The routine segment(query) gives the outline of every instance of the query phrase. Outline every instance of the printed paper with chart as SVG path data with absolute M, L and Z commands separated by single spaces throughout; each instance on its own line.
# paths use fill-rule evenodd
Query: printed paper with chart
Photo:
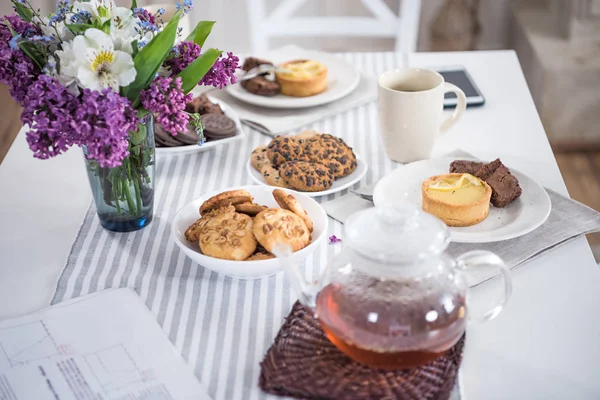
M 103 292 L 60 304 L 38 313 L 0 323 L 0 400 L 71 400 L 155 400 L 208 399 L 208 395 L 171 344 L 139 297 L 128 288 Z

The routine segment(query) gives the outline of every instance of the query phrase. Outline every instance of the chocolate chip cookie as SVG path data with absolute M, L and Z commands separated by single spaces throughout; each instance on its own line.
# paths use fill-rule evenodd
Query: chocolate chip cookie
M 263 166 L 270 163 L 266 153 L 267 151 L 267 147 L 266 145 L 260 146 L 254 149 L 251 154 L 251 164 L 256 170 L 260 172 Z
M 315 192 L 329 189 L 333 185 L 334 178 L 328 167 L 322 164 L 312 163 L 301 161 L 289 161 L 280 166 L 279 173 L 286 186 L 299 191 Z
M 272 186 L 281 187 L 287 187 L 284 181 L 281 177 L 278 169 L 273 166 L 270 161 L 261 168 L 261 173 L 268 185 Z
M 303 146 L 291 137 L 287 136 L 277 136 L 267 145 L 267 156 L 268 158 L 274 166 L 278 166 L 288 161 L 305 160 Z
M 310 235 L 306 226 L 300 217 L 290 211 L 281 209 L 267 209 L 258 214 L 254 219 L 253 228 L 253 232 L 257 240 L 267 251 L 271 253 L 274 246 L 279 243 L 289 245 L 293 253 L 307 246 L 310 241 Z
M 351 148 L 341 139 L 328 134 L 322 134 L 307 141 L 304 147 L 304 151 L 306 156 L 310 162 L 321 164 L 327 167 L 335 179 L 338 179 L 350 175 L 356 168 L 357 164 L 356 157 Z

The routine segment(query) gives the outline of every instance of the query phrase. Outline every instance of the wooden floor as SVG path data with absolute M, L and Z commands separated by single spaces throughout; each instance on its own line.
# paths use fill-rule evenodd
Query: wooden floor
M 570 195 L 574 199 L 583 203 L 596 210 L 600 211 L 600 152 L 572 152 L 568 153 L 561 153 L 555 154 L 557 161 Z M 595 255 L 596 260 L 600 262 L 600 233 L 595 233 L 587 236 L 589 242 Z

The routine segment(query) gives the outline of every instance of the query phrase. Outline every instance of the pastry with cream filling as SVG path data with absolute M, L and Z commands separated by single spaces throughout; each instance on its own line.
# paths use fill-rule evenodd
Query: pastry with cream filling
M 491 187 L 484 181 L 470 174 L 464 173 L 452 173 L 430 177 L 424 181 L 421 186 L 422 196 L 422 210 L 436 216 L 442 220 L 449 226 L 457 227 L 474 225 L 482 221 L 488 216 L 492 191 Z

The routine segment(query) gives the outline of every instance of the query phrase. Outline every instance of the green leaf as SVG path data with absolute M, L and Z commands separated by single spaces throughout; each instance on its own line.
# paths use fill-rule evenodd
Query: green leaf
M 65 24 L 66 27 L 73 33 L 77 35 L 78 34 L 82 34 L 87 30 L 91 28 L 94 28 L 94 26 L 90 24 Z
M 20 3 L 17 1 L 13 1 L 13 4 L 18 15 L 24 20 L 30 23 L 33 17 L 33 13 L 32 10 L 31 10 L 24 5 Z
M 139 146 L 146 138 L 147 133 L 147 129 L 145 125 L 139 125 L 138 129 L 139 130 L 130 132 L 130 141 L 133 146 Z
M 134 9 L 138 8 L 137 4 L 137 0 L 132 0 L 131 9 L 131 11 L 134 11 Z
M 178 24 L 184 10 L 179 10 L 173 17 L 165 28 L 159 33 L 144 47 L 138 52 L 134 59 L 134 65 L 137 72 L 135 80 L 128 86 L 124 90 L 124 95 L 133 102 L 133 108 L 139 107 L 139 97 L 140 91 L 148 87 L 155 77 L 158 70 L 169 54 L 174 44 L 177 34 Z
M 110 35 L 111 21 L 112 20 L 108 19 L 102 24 L 100 30 L 101 30 L 108 35 Z
M 192 41 L 197 44 L 201 47 L 203 46 L 207 38 L 210 34 L 213 27 L 216 21 L 200 21 L 194 29 L 186 39 L 186 41 Z
M 211 48 L 204 52 L 195 60 L 182 71 L 177 76 L 182 78 L 182 90 L 187 94 L 193 89 L 212 67 L 221 54 L 221 50 Z
M 132 58 L 136 58 L 134 57 L 138 54 L 139 50 L 138 40 L 134 40 L 131 44 L 133 49 Z
M 47 62 L 45 54 L 35 43 L 24 41 L 19 41 L 18 44 L 19 48 L 35 63 L 40 70 L 43 69 Z

